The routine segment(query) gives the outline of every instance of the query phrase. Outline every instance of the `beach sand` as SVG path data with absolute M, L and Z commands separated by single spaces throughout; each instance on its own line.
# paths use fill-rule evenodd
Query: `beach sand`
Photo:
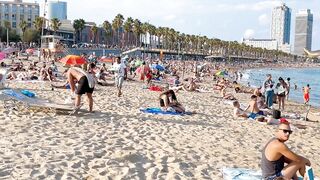
M 89 114 L 86 109 L 88 104 L 83 105 L 82 110 L 76 115 L 70 116 L 42 110 L 34 110 L 8 111 L 1 107 L 0 114 L 1 118 L 0 165 L 0 177 L 6 179 L 82 179 L 86 178 L 101 179 L 108 177 L 112 179 L 222 179 L 221 167 L 241 167 L 259 170 L 261 150 L 266 142 L 272 137 L 276 127 L 258 123 L 253 121 L 233 118 L 231 105 L 212 93 L 200 93 L 180 92 L 176 95 L 183 105 L 190 111 L 197 111 L 195 115 L 188 116 L 154 115 L 141 113 L 138 108 L 145 107 L 154 107 L 158 106 L 157 98 L 159 93 L 143 89 L 141 83 L 133 82 L 124 82 L 124 95 L 120 98 L 116 97 L 116 91 L 114 87 L 97 87 L 94 93 L 94 107 L 95 113 Z M 296 121 L 300 124 L 306 125 L 306 129 L 293 128 L 294 132 L 287 143 L 294 151 L 311 159 L 315 174 L 320 177 L 320 154 L 318 148 L 320 144 L 319 131 L 319 124 L 314 122 Z M 56 90 L 52 91 L 48 84 L 39 89 L 39 83 L 11 83 L 10 87 L 15 88 L 30 89 L 39 97 L 53 100 L 62 103 L 68 94 L 67 90 Z M 238 98 L 248 99 L 248 94 L 241 94 Z
M 153 92 L 142 88 L 142 84 L 137 82 L 124 82 L 124 97 L 117 98 L 115 87 L 105 87 L 97 86 L 94 92 L 94 113 L 88 113 L 86 102 L 77 115 L 57 114 L 53 112 L 36 109 L 32 110 L 9 111 L 4 109 L 1 102 L 0 117 L 0 160 L 0 178 L 5 179 L 128 179 L 222 179 L 221 167 L 240 167 L 260 170 L 261 151 L 266 142 L 273 136 L 277 126 L 267 125 L 248 120 L 232 118 L 233 109 L 231 104 L 221 99 L 218 94 L 211 93 L 181 92 L 177 94 L 178 100 L 186 107 L 187 111 L 196 111 L 197 114 L 189 116 L 154 115 L 141 113 L 139 109 L 143 107 L 158 107 L 158 92 Z M 320 136 L 319 123 L 295 120 L 294 124 L 305 125 L 305 129 L 293 127 L 294 132 L 287 143 L 293 151 L 310 158 L 315 175 L 320 176 Z M 29 89 L 39 97 L 63 103 L 70 93 L 61 89 L 52 91 L 48 83 L 41 85 L 34 83 L 10 83 L 11 88 Z M 243 102 L 247 103 L 250 95 L 238 93 L 237 97 Z M 288 111 L 296 112 L 297 107 L 303 112 L 303 106 L 292 104 Z

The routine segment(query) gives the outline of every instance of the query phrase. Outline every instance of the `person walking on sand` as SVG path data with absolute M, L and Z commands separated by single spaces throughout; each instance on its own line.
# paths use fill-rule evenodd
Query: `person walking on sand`
M 71 67 L 67 72 L 67 79 L 70 86 L 71 92 L 76 95 L 75 102 L 75 108 L 80 108 L 81 98 L 82 95 L 85 94 L 87 95 L 89 106 L 89 112 L 93 112 L 93 99 L 92 94 L 94 90 L 95 82 L 94 77 L 90 74 L 86 72 L 82 69 L 77 67 Z M 75 85 L 75 81 L 79 82 L 78 83 L 78 86 L 76 90 Z M 94 65 L 93 63 L 92 66 Z
M 299 170 L 300 175 L 305 176 L 305 166 L 311 166 L 310 161 L 306 158 L 296 154 L 287 147 L 285 143 L 289 138 L 292 133 L 289 122 L 285 119 L 281 119 L 274 138 L 271 139 L 265 146 L 262 151 L 261 166 L 263 179 L 270 180 L 278 179 L 279 178 L 299 180 L 296 174 Z
M 303 98 L 304 96 L 304 103 L 307 104 L 310 100 L 310 89 L 311 89 L 309 84 L 308 83 L 306 87 L 303 87 L 303 91 L 304 95 Z
M 122 85 L 124 80 L 126 67 L 124 63 L 121 63 L 121 58 L 119 57 L 116 58 L 116 62 L 113 66 L 113 70 L 115 71 L 115 83 L 118 91 L 117 95 L 119 98 L 122 94 Z

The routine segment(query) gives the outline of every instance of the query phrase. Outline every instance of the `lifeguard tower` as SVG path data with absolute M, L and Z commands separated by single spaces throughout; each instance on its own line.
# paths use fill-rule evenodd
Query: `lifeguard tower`
M 64 39 L 60 36 L 52 35 L 44 35 L 46 36 L 41 36 L 41 50 L 45 50 L 47 53 L 50 49 L 50 52 L 55 53 L 55 54 L 63 52 L 63 46 L 61 42 L 62 39 Z

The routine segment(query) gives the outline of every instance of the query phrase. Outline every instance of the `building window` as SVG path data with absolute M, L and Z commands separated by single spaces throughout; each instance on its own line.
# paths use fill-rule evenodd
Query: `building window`
M 16 28 L 17 26 L 16 27 L 16 22 L 12 22 L 12 28 Z
M 32 12 L 32 7 L 30 6 L 28 6 L 28 14 L 30 14 L 31 16 Z
M 32 24 L 30 23 L 28 23 L 28 27 L 31 28 Z
M 5 20 L 9 20 L 9 14 L 5 14 Z
M 17 6 L 16 5 L 12 5 L 12 13 L 17 13 Z
M 27 21 L 31 21 L 31 15 L 28 15 L 28 17 Z
M 36 7 L 35 10 L 35 14 L 38 15 L 40 14 L 39 7 Z
M 20 21 L 24 20 L 24 15 L 20 15 Z
M 12 14 L 12 21 L 16 21 L 16 14 Z
M 9 8 L 8 4 L 5 4 L 4 9 L 6 14 L 7 13 L 9 12 Z
M 24 7 L 22 6 L 20 6 L 20 14 L 24 14 Z

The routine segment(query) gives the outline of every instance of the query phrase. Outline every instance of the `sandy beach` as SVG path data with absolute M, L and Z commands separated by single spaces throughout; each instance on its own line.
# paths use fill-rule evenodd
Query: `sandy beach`
M 179 116 L 146 114 L 139 111 L 140 107 L 158 107 L 158 92 L 153 92 L 142 88 L 143 83 L 132 81 L 125 81 L 123 89 L 123 97 L 117 97 L 115 87 L 107 87 L 97 86 L 93 94 L 94 102 L 94 113 L 88 113 L 86 102 L 77 115 L 71 115 L 51 112 L 40 109 L 33 109 L 5 110 L 1 102 L 0 117 L 1 121 L 0 160 L 0 179 L 7 179 L 223 179 L 221 171 L 222 167 L 239 167 L 260 170 L 261 151 L 266 142 L 273 136 L 277 126 L 263 124 L 252 121 L 233 117 L 233 111 L 231 103 L 224 100 L 216 93 L 179 92 L 176 96 L 185 107 L 187 111 L 196 111 L 198 114 Z M 320 177 L 320 136 L 319 123 L 288 119 L 292 121 L 294 132 L 287 143 L 293 151 L 310 159 L 316 176 Z M 56 102 L 64 102 L 69 94 L 67 90 L 57 89 L 52 90 L 48 82 L 40 86 L 39 83 L 18 82 L 9 84 L 9 88 L 27 89 L 36 93 L 37 97 L 47 99 Z M 305 107 L 291 102 L 286 113 L 305 112 Z M 247 103 L 250 95 L 246 94 L 236 94 L 241 103 Z M 312 112 L 320 112 L 313 109 Z

